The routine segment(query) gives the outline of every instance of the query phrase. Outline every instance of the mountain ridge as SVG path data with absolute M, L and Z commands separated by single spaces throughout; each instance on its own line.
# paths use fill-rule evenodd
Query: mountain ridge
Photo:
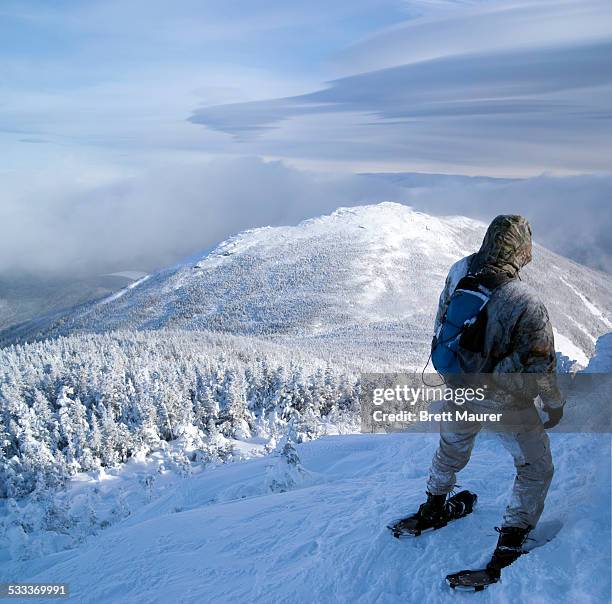
M 426 358 L 438 296 L 451 263 L 478 249 L 487 225 L 462 216 L 435 217 L 396 203 L 384 202 L 379 204 L 339 208 L 331 214 L 307 219 L 294 226 L 252 228 L 231 237 L 205 253 L 193 255 L 186 261 L 147 276 L 114 295 L 44 318 L 31 321 L 0 334 L 2 344 L 83 332 L 102 332 L 120 329 L 161 329 L 210 330 L 291 340 L 302 346 L 376 360 L 405 358 L 400 364 L 418 367 Z M 547 305 L 560 342 L 570 342 L 565 347 L 582 366 L 593 353 L 596 339 L 610 330 L 612 288 L 607 277 L 535 244 L 533 263 L 522 271 L 524 280 L 537 290 Z

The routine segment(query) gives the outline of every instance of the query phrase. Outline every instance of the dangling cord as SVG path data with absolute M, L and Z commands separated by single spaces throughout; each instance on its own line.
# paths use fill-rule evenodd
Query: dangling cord
M 429 384 L 425 381 L 424 375 L 428 365 L 432 357 L 433 350 L 430 349 L 430 352 L 426 363 L 422 370 L 421 374 L 421 378 L 424 385 L 431 388 L 435 388 L 442 385 L 446 385 L 446 382 L 443 376 L 436 369 L 436 372 L 442 380 L 442 383 L 437 385 Z

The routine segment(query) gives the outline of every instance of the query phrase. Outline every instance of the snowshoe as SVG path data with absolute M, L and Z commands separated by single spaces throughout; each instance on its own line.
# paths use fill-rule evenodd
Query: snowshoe
M 419 536 L 425 531 L 434 530 L 444 527 L 451 521 L 461 518 L 471 513 L 477 500 L 477 495 L 469 491 L 464 490 L 446 499 L 446 495 L 434 495 L 427 493 L 428 497 L 427 502 L 421 505 L 416 513 L 387 526 L 396 538 L 406 535 Z
M 452 589 L 471 591 L 481 591 L 485 589 L 490 585 L 498 582 L 500 578 L 499 573 L 492 573 L 485 568 L 480 570 L 464 570 L 451 574 L 446 577 L 446 581 Z

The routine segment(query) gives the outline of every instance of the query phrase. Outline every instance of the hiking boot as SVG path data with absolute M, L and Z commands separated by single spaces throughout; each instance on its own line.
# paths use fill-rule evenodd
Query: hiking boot
M 446 514 L 446 510 L 445 505 L 447 496 L 446 494 L 436 495 L 427 492 L 427 501 L 419 506 L 418 514 L 424 525 L 433 525 L 440 521 Z
M 495 527 L 499 535 L 498 542 L 491 559 L 486 569 L 489 574 L 494 577 L 499 578 L 501 574 L 501 569 L 510 565 L 524 553 L 523 549 L 523 545 L 531 529 L 530 527 L 526 528 L 516 527 Z

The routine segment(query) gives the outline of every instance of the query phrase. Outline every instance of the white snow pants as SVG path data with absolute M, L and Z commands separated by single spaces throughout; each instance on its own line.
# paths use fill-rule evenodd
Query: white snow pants
M 503 526 L 534 528 L 539 520 L 554 471 L 548 438 L 536 409 L 521 412 L 521 425 L 509 431 L 500 431 L 496 434 L 501 440 L 504 446 L 513 457 L 516 473 L 511 500 L 506 509 L 503 520 Z M 431 463 L 428 485 L 428 491 L 433 494 L 447 494 L 455 487 L 456 473 L 465 467 L 469 460 L 476 437 L 483 427 L 482 423 L 474 421 L 440 422 L 440 443 Z M 470 403 L 470 412 L 492 411 L 485 405 Z M 444 410 L 456 410 L 454 406 Z

